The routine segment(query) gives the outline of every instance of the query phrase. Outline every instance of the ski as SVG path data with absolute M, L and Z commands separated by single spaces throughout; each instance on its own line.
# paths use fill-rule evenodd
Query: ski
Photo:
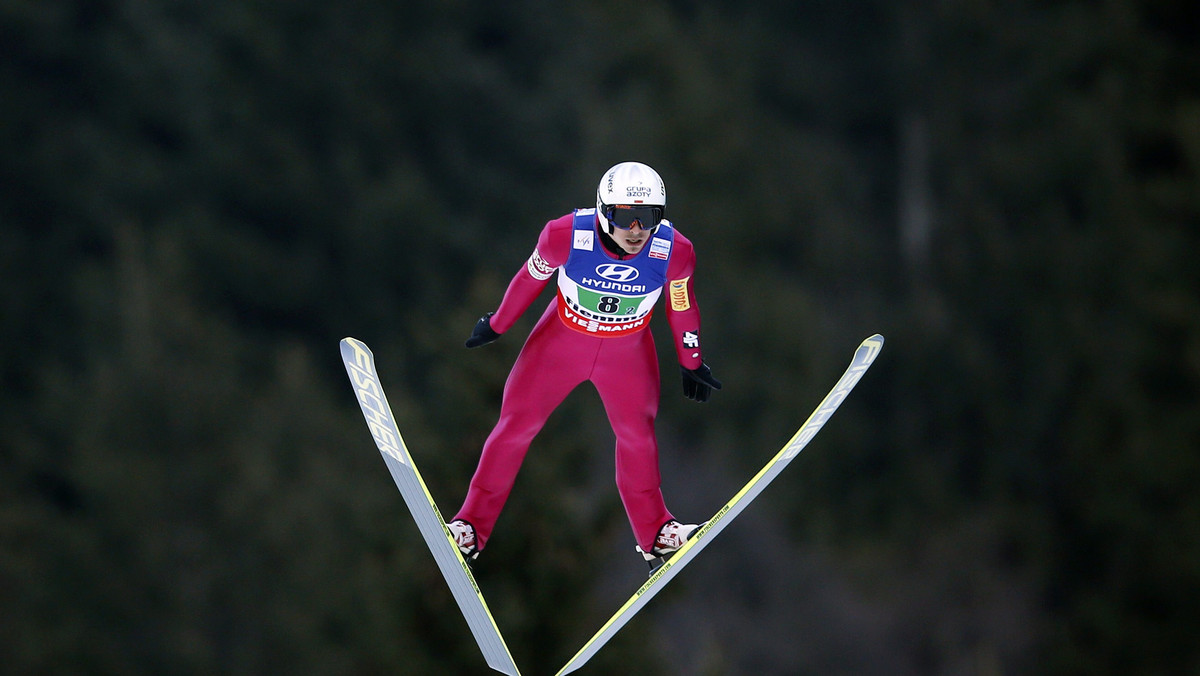
M 353 338 L 344 338 L 339 344 L 345 367 L 372 436 L 425 541 L 450 589 L 489 667 L 505 674 L 519 676 L 519 672 L 469 567 L 457 547 L 402 438 L 378 377 L 373 354 L 365 344 Z
M 603 646 L 724 528 L 761 493 L 812 439 L 829 419 L 872 364 L 882 348 L 885 338 L 877 334 L 865 339 L 855 352 L 852 362 L 834 386 L 785 446 L 728 502 L 706 523 L 702 525 L 680 549 L 652 572 L 651 576 L 593 636 L 559 672 L 558 676 L 576 671 L 595 655 Z

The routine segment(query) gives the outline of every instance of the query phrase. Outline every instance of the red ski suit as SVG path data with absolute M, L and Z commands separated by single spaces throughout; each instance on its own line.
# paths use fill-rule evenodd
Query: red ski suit
M 673 518 L 665 505 L 660 486 L 658 449 L 654 426 L 660 394 L 659 366 L 647 316 L 640 330 L 616 336 L 590 335 L 569 326 L 563 316 L 561 293 L 547 308 L 526 341 L 505 385 L 499 420 L 486 441 L 464 503 L 456 516 L 475 527 L 478 547 L 484 547 L 508 497 L 529 446 L 555 408 L 581 383 L 588 380 L 596 387 L 616 437 L 615 462 L 617 487 L 638 544 L 649 552 L 662 525 Z M 532 256 L 511 281 L 501 303 L 490 321 L 493 330 L 502 334 L 509 330 L 544 288 L 556 270 L 559 275 L 573 248 L 574 213 L 546 223 Z M 691 242 L 676 230 L 666 270 L 667 282 L 662 293 L 679 361 L 685 368 L 694 369 L 702 365 L 699 343 L 699 312 L 692 286 L 695 255 Z M 597 247 L 615 262 L 651 254 L 649 244 L 637 254 L 618 256 L 601 245 L 598 224 L 593 226 Z

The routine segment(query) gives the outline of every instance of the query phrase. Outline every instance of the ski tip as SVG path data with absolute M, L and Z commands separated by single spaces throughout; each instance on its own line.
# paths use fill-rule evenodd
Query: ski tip
M 884 344 L 884 337 L 880 334 L 876 334 L 864 340 L 856 351 L 853 363 L 863 366 L 868 366 L 873 362 L 880 352 Z
M 357 353 L 371 354 L 371 351 L 364 342 L 352 337 L 345 337 L 338 343 L 344 354 L 347 349 Z

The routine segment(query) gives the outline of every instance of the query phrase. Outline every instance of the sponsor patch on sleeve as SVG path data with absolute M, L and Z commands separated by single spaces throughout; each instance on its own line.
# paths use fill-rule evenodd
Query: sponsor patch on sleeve
M 691 305 L 688 290 L 688 284 L 690 277 L 670 281 L 669 286 L 669 294 L 671 305 L 671 309 L 675 311 L 684 311 L 690 309 Z
M 554 268 L 547 263 L 540 255 L 539 251 L 536 248 L 527 262 L 527 269 L 531 276 L 540 281 L 548 279 L 554 272 Z

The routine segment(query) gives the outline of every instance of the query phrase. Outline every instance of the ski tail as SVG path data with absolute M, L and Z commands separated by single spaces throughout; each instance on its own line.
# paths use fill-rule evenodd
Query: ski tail
M 758 496 L 808 444 L 838 408 L 878 356 L 884 343 L 883 335 L 875 334 L 862 342 L 856 351 L 850 365 L 805 422 L 777 454 L 728 502 L 707 522 L 699 528 L 681 548 L 652 573 L 651 577 L 633 595 L 593 636 L 556 675 L 561 676 L 578 670 L 593 656 L 655 595 L 722 530 Z
M 340 344 L 344 364 L 369 430 L 418 528 L 446 581 L 489 667 L 510 676 L 519 676 L 519 672 L 495 621 L 469 568 L 448 530 L 442 517 L 402 438 L 378 377 L 373 354 L 365 344 L 353 338 L 344 338 Z

